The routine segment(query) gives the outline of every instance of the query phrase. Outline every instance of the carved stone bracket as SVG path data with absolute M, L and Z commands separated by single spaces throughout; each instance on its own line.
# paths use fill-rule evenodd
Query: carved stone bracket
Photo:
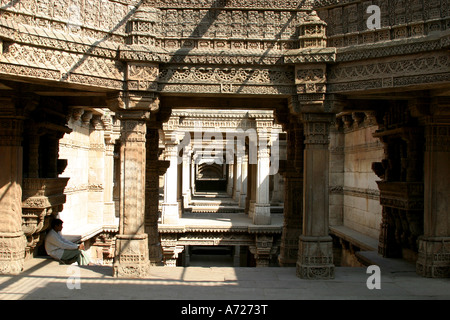
M 256 262 L 256 267 L 268 267 L 270 263 L 271 257 L 274 253 L 275 254 L 278 247 L 274 243 L 274 237 L 270 235 L 256 235 L 255 240 L 255 244 L 249 247 L 250 252 L 253 254 Z

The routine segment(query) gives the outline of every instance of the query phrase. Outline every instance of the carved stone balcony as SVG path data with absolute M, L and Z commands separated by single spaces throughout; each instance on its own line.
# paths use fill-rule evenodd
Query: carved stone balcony
M 423 210 L 424 200 L 424 186 L 422 182 L 393 182 L 377 181 L 378 186 L 380 190 L 380 199 L 381 205 L 385 206 L 399 209 L 404 210 Z
M 40 233 L 44 231 L 48 228 L 50 221 L 50 217 L 54 217 L 61 211 L 66 200 L 66 196 L 64 190 L 68 182 L 69 178 L 23 178 L 22 195 L 22 228 L 27 239 L 26 258 L 30 257 L 33 253 L 37 245 L 40 241 Z

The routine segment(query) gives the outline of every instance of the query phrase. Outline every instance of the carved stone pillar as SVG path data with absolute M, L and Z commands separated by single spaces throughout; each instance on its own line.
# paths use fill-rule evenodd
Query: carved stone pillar
M 306 113 L 302 115 L 305 137 L 303 191 L 303 232 L 299 239 L 299 255 L 297 263 L 297 275 L 302 278 L 315 279 L 327 279 L 334 278 L 334 267 L 333 260 L 332 239 L 329 235 L 328 227 L 329 223 L 329 129 L 332 119 L 332 115 L 324 113 Z
M 158 128 L 154 128 L 148 127 L 146 137 L 146 183 L 145 200 L 146 198 L 145 207 L 145 231 L 148 236 L 149 258 L 151 265 L 157 265 L 161 263 L 162 259 L 162 252 L 158 230 L 158 213 L 159 191 L 159 166 L 158 153 L 159 137 Z
M 242 158 L 242 162 L 241 181 L 241 189 L 240 194 L 239 205 L 241 208 L 245 208 L 248 188 L 248 155 L 244 155 Z
M 162 224 L 177 224 L 179 220 L 178 188 L 177 184 L 178 180 L 178 141 L 175 133 L 169 132 L 165 132 L 165 144 L 164 157 L 170 164 L 166 172 L 164 180 L 164 200 L 162 204 Z
M 285 188 L 284 201 L 284 223 L 280 249 L 279 264 L 282 266 L 295 266 L 298 259 L 299 239 L 302 232 L 303 210 L 303 156 L 304 146 L 303 125 L 295 121 L 290 123 L 286 129 L 287 133 L 287 159 L 281 172 L 285 179 L 284 184 Z
M 6 115 L 4 110 L 10 109 L 14 115 L 14 106 L 11 100 L 1 99 L 0 122 L 0 169 L 0 209 L 0 274 L 18 274 L 22 271 L 25 255 L 26 240 L 22 227 L 22 167 L 23 149 L 22 145 L 23 125 L 23 120 L 18 117 L 11 117 L 11 115 Z
M 233 197 L 235 200 L 239 202 L 240 200 L 241 189 L 242 183 L 242 157 L 241 155 L 237 155 L 235 161 L 236 159 L 235 166 L 235 185 Z
M 256 195 L 254 208 L 253 223 L 259 225 L 266 225 L 271 224 L 270 209 L 270 153 L 269 144 L 270 134 L 269 129 L 272 124 L 267 121 L 257 121 L 258 146 L 257 159 L 256 188 Z
M 249 162 L 248 169 L 248 186 L 246 204 L 246 212 L 248 213 L 249 217 L 253 219 L 254 214 L 254 210 L 256 195 L 256 182 L 257 164 L 256 164 Z
M 88 184 L 89 188 L 88 195 L 88 222 L 100 225 L 103 225 L 104 209 L 104 202 L 105 172 L 105 151 L 106 153 L 104 131 L 100 115 L 92 115 L 87 117 L 90 119 L 89 134 L 89 141 L 90 147 L 88 152 L 89 162 L 89 167 Z
M 189 196 L 191 200 L 195 195 L 195 180 L 196 176 L 195 172 L 196 168 L 195 157 L 195 155 L 192 150 L 191 152 L 192 152 L 191 156 L 190 175 L 190 194 Z
M 110 115 L 103 115 L 103 122 L 106 128 L 104 137 L 105 143 L 105 156 L 104 165 L 105 167 L 104 172 L 105 176 L 104 189 L 104 209 L 103 224 L 110 226 L 116 225 L 115 216 L 115 205 L 113 197 L 114 175 L 114 150 L 117 137 L 113 136 L 112 131 L 112 120 Z
M 234 185 L 234 165 L 233 163 L 229 163 L 228 165 L 227 163 L 228 168 L 227 183 L 227 193 L 231 196 L 233 195 Z
M 191 177 L 191 164 L 191 152 L 190 147 L 186 147 L 183 152 L 182 163 L 182 194 L 183 208 L 189 207 L 188 206 L 191 199 L 191 191 L 190 187 Z
M 115 277 L 124 277 L 143 278 L 148 274 L 149 268 L 148 235 L 145 232 L 144 226 L 145 204 L 145 184 L 146 162 L 146 133 L 147 129 L 146 122 L 148 117 L 148 113 L 139 111 L 133 112 L 123 112 L 119 114 L 121 125 L 121 144 L 120 149 L 121 169 L 120 216 L 119 233 L 117 236 L 114 262 L 113 267 Z
M 441 278 L 450 277 L 450 216 L 449 209 L 450 187 L 450 108 L 448 102 L 445 106 L 433 106 L 436 110 L 433 115 L 426 119 L 425 130 L 424 183 L 424 234 L 419 239 L 418 257 L 416 268 L 418 274 L 427 277 Z

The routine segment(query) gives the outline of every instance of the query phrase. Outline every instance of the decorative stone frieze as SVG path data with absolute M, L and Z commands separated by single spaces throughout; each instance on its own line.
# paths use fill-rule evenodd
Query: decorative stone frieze
M 369 44 L 401 39 L 420 37 L 441 29 L 442 21 L 438 21 L 442 17 L 448 17 L 446 10 L 445 2 L 438 0 L 428 1 L 424 0 L 404 1 L 381 1 L 374 3 L 367 1 L 340 1 L 318 0 L 314 2 L 313 7 L 318 11 L 319 15 L 328 25 L 328 31 L 330 44 L 335 47 L 342 47 L 354 45 Z M 367 12 L 368 6 L 376 4 L 380 10 L 380 28 L 369 30 L 365 22 L 372 14 Z

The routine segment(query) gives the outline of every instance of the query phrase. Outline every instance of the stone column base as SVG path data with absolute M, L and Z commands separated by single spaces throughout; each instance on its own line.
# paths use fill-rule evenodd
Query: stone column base
M 285 227 L 283 231 L 283 237 L 281 241 L 280 252 L 278 259 L 279 265 L 282 267 L 292 267 L 296 265 L 298 259 L 299 245 L 299 237 L 302 231 L 301 228 L 289 228 Z
M 247 195 L 248 194 L 244 194 L 242 193 L 241 192 L 239 201 L 239 205 L 241 208 L 245 208 L 246 201 Z
M 256 225 L 270 225 L 271 223 L 271 219 L 270 206 L 268 203 L 267 205 L 263 204 L 258 204 L 256 203 L 254 207 L 254 211 L 253 222 Z
M 299 255 L 297 263 L 297 268 L 296 272 L 298 277 L 305 279 L 334 279 L 334 273 L 333 254 L 332 245 L 332 238 L 327 236 L 323 237 L 300 236 L 299 241 Z
M 426 238 L 419 238 L 419 250 L 418 259 L 416 263 L 416 273 L 424 277 L 437 278 L 450 278 L 450 237 L 440 237 Z
M 23 233 L 19 233 L 11 234 L 0 233 L 0 274 L 5 275 L 15 275 L 20 274 L 23 270 L 24 261 L 26 244 L 27 244 L 26 238 Z
M 150 266 L 147 234 L 143 234 L 141 235 L 117 235 L 116 246 L 116 250 L 113 267 L 113 276 L 121 278 L 144 278 L 148 275 Z
M 156 243 L 158 244 L 149 244 L 149 255 L 150 265 L 153 266 L 161 266 L 163 265 L 162 248 L 160 243 Z

